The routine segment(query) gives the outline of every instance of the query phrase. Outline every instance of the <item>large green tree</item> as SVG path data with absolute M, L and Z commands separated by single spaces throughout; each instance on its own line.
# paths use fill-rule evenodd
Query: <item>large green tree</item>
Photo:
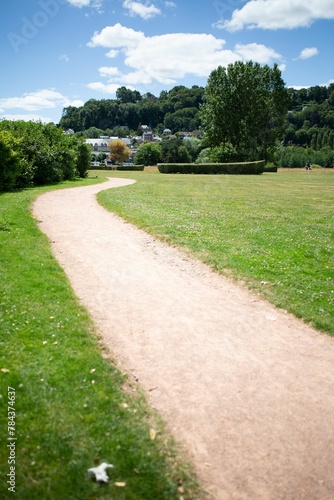
M 225 68 L 220 66 L 210 74 L 205 92 L 204 104 L 201 111 L 202 123 L 205 129 L 207 143 L 210 147 L 232 145 L 236 150 L 241 160 L 248 160 L 267 159 L 269 151 L 282 136 L 285 124 L 285 119 L 289 103 L 289 97 L 279 69 L 276 64 L 272 69 L 268 65 L 262 66 L 252 61 L 245 63 L 239 61 Z
M 149 142 L 141 145 L 138 150 L 134 158 L 134 164 L 138 165 L 142 164 L 146 166 L 153 166 L 160 162 L 162 152 L 159 144 L 151 142 Z

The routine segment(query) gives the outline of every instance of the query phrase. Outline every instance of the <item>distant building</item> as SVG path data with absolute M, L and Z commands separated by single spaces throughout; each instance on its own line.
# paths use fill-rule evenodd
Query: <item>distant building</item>
M 148 130 L 143 133 L 143 141 L 146 142 L 153 142 L 153 132 L 150 130 Z

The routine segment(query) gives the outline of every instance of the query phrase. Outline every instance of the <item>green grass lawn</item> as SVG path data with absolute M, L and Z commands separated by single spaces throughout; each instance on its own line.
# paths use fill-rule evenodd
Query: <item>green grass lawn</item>
M 267 173 L 257 176 L 162 175 L 154 171 L 108 173 L 112 176 L 130 177 L 139 181 L 134 185 L 99 193 L 98 200 L 107 208 L 164 240 L 185 248 L 221 273 L 242 281 L 271 302 L 305 320 L 320 330 L 334 334 L 334 170 L 294 171 L 281 170 L 277 173 Z
M 31 203 L 35 197 L 47 189 L 33 189 L 0 195 L 0 398 L 0 498 L 41 499 L 81 500 L 104 499 L 179 499 L 182 492 L 183 498 L 199 498 L 200 494 L 190 469 L 179 456 L 175 446 L 165 432 L 159 418 L 147 407 L 139 390 L 107 360 L 88 314 L 80 305 L 69 285 L 68 280 L 51 254 L 48 240 L 39 230 L 30 212 Z M 115 465 L 108 472 L 110 479 L 109 484 L 99 484 L 87 475 L 87 469 L 104 461 Z M 10 466 L 15 466 L 15 494 L 9 490 Z M 95 182 L 89 179 L 76 183 L 82 185 Z M 7 443 L 15 443 L 15 449 L 11 451 Z M 8 430 L 8 416 L 12 429 Z M 156 432 L 156 439 L 152 433 L 151 428 Z M 16 391 L 8 392 L 8 386 Z

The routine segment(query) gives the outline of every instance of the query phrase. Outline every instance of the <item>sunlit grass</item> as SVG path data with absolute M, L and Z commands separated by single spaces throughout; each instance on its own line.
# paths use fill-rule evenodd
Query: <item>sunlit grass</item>
M 40 232 L 30 210 L 32 200 L 45 189 L 34 189 L 0 195 L 0 382 L 0 419 L 1 423 L 0 470 L 0 498 L 41 499 L 160 499 L 178 499 L 180 495 L 178 488 L 182 487 L 185 498 L 199 498 L 199 493 L 188 467 L 180 459 L 159 418 L 147 407 L 141 394 L 102 354 L 103 350 L 88 314 L 80 305 L 70 287 L 66 277 L 51 254 L 48 241 Z M 8 491 L 7 476 L 9 472 L 7 440 L 8 386 L 15 388 L 16 435 L 16 493 Z M 104 461 L 113 463 L 114 468 L 109 470 L 110 482 L 105 485 L 97 484 L 87 473 L 87 469 Z M 150 427 L 155 429 L 157 436 L 153 441 L 150 436 Z M 94 181 L 88 179 L 77 183 L 83 186 Z M 67 182 L 65 186 L 76 185 Z
M 241 280 L 278 306 L 313 324 L 318 329 L 334 334 L 334 171 L 330 170 L 310 171 L 280 171 L 276 174 L 268 173 L 258 176 L 227 176 L 165 175 L 152 171 L 140 173 L 109 173 L 109 175 L 124 176 L 139 180 L 136 184 L 115 190 L 110 190 L 99 193 L 98 199 L 104 206 L 137 225 L 169 242 L 189 249 L 194 255 L 215 268 L 218 272 Z

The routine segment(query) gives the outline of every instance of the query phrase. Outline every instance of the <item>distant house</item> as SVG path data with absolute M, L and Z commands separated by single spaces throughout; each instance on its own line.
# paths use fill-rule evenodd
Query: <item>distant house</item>
M 143 133 L 143 141 L 146 142 L 153 142 L 153 132 L 150 130 L 148 130 Z
M 170 129 L 166 128 L 165 130 L 164 128 L 163 135 L 166 136 L 170 136 L 172 135 L 172 131 Z
M 192 133 L 190 132 L 184 131 L 180 131 L 179 133 L 178 131 L 176 135 L 180 138 L 183 139 L 183 138 L 192 137 Z

